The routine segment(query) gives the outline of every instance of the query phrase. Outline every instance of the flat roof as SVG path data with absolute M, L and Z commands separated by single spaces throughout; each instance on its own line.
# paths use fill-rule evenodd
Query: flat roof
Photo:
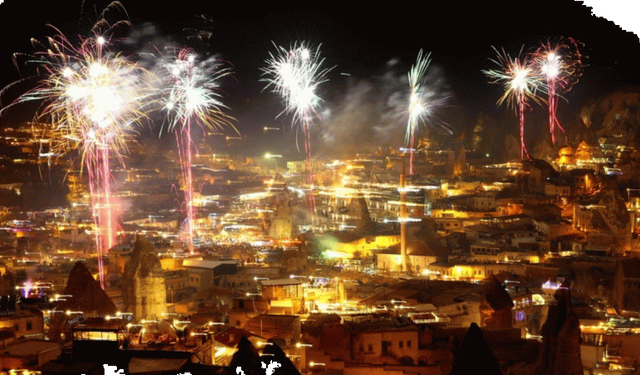
M 16 343 L 3 348 L 3 352 L 8 354 L 12 356 L 25 356 L 44 352 L 52 350 L 59 348 L 62 348 L 60 344 L 49 341 L 43 340 L 28 340 Z
M 299 279 L 295 278 L 281 278 L 283 279 L 278 279 L 260 280 L 260 284 L 263 286 L 270 286 L 289 285 L 299 285 L 303 283 L 303 281 Z

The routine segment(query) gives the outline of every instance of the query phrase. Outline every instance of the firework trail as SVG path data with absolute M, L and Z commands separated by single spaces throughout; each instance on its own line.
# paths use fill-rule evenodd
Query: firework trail
M 409 145 L 410 157 L 409 170 L 409 174 L 413 176 L 413 168 L 414 146 L 415 138 L 418 127 L 424 122 L 430 111 L 427 95 L 428 91 L 425 86 L 424 80 L 427 69 L 430 63 L 430 54 L 423 56 L 422 49 L 418 54 L 417 60 L 408 73 L 408 77 L 410 88 L 408 108 L 408 119 L 405 140 Z
M 218 59 L 212 58 L 200 60 L 195 52 L 187 47 L 179 50 L 172 57 L 163 63 L 166 86 L 163 90 L 162 101 L 162 106 L 167 115 L 168 125 L 168 130 L 175 132 L 181 168 L 184 196 L 185 224 L 183 228 L 183 233 L 190 253 L 194 252 L 193 244 L 194 234 L 195 212 L 193 201 L 192 157 L 196 147 L 193 141 L 192 133 L 194 125 L 204 129 L 219 129 L 225 126 L 231 126 L 230 119 L 221 111 L 225 108 L 216 90 L 220 88 L 218 81 L 223 77 L 230 74 L 230 70 L 224 67 Z
M 40 80 L 36 87 L 20 96 L 17 102 L 37 101 L 42 103 L 37 115 L 43 122 L 51 124 L 51 142 L 53 154 L 60 155 L 77 150 L 80 154 L 82 169 L 88 176 L 95 229 L 95 242 L 98 256 L 100 283 L 104 289 L 103 255 L 116 244 L 116 218 L 111 189 L 110 159 L 114 158 L 123 161 L 123 154 L 136 131 L 135 127 L 147 116 L 144 111 L 150 91 L 145 89 L 145 71 L 127 58 L 107 51 L 106 47 L 109 42 L 108 32 L 111 28 L 102 18 L 92 30 L 91 37 L 81 38 L 77 45 L 73 43 L 58 30 L 54 36 L 48 38 L 48 44 L 36 44 L 46 50 L 35 54 L 33 62 L 38 65 Z
M 577 80 L 578 77 L 582 59 L 577 42 L 572 39 L 567 39 L 552 45 L 549 41 L 536 50 L 533 54 L 533 58 L 539 70 L 541 75 L 545 78 L 548 97 L 549 129 L 553 145 L 556 141 L 555 133 L 557 128 L 566 136 L 565 130 L 560 124 L 557 118 L 557 109 L 559 94 L 559 90 L 568 91 Z
M 319 85 L 327 81 L 326 75 L 329 70 L 322 67 L 324 59 L 320 57 L 320 46 L 313 51 L 303 43 L 296 43 L 289 48 L 277 47 L 277 55 L 271 54 L 267 62 L 267 67 L 262 69 L 264 75 L 268 76 L 266 87 L 271 89 L 282 97 L 285 107 L 284 113 L 293 113 L 293 123 L 299 122 L 305 138 L 304 144 L 308 173 L 308 184 L 313 185 L 313 178 L 311 162 L 311 152 L 310 129 L 318 112 L 317 111 L 322 101 L 316 92 Z M 313 209 L 313 194 L 310 192 L 310 201 Z
M 498 56 L 498 60 L 491 60 L 501 67 L 497 70 L 484 70 L 483 72 L 491 79 L 490 83 L 498 83 L 503 84 L 505 90 L 504 93 L 498 101 L 498 106 L 504 102 L 515 109 L 519 119 L 521 154 L 521 158 L 529 158 L 525 143 L 524 130 L 525 119 L 524 114 L 526 109 L 529 107 L 528 100 L 532 100 L 537 103 L 541 101 L 537 95 L 543 88 L 541 85 L 541 78 L 531 60 L 519 56 L 516 58 L 512 58 L 502 50 L 502 54 L 496 50 Z

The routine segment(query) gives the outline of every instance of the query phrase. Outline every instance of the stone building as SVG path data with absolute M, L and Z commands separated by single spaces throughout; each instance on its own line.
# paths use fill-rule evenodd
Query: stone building
M 165 313 L 167 313 L 165 280 L 160 261 L 151 244 L 144 236 L 138 236 L 134 244 L 129 261 L 125 264 L 123 278 L 123 305 L 124 311 L 133 313 L 133 319 L 137 321 L 143 319 L 161 319 Z

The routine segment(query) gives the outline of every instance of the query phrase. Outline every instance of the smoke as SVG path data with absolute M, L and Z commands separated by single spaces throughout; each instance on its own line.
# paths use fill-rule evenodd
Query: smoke
M 380 149 L 404 147 L 409 101 L 409 84 L 406 70 L 397 58 L 387 62 L 380 73 L 362 78 L 349 76 L 341 83 L 332 82 L 335 88 L 332 99 L 325 101 L 325 105 L 318 122 L 315 126 L 314 153 L 317 157 L 338 157 L 353 156 L 357 153 L 370 153 Z M 424 79 L 425 94 L 430 106 L 430 116 L 418 132 L 418 138 L 436 133 L 451 134 L 452 129 L 442 121 L 441 115 L 451 95 L 442 68 L 432 63 Z

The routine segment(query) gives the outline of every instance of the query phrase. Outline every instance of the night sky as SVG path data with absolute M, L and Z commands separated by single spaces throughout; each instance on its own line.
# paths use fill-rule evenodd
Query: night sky
M 571 37 L 583 44 L 582 53 L 587 57 L 580 81 L 559 105 L 562 116 L 569 118 L 591 99 L 622 87 L 640 84 L 637 65 L 640 47 L 637 34 L 623 31 L 611 21 L 591 15 L 591 10 L 578 1 L 554 1 L 522 2 L 504 1 L 467 3 L 447 1 L 437 6 L 425 1 L 423 6 L 412 8 L 387 2 L 354 6 L 342 2 L 304 3 L 296 10 L 244 2 L 211 2 L 177 1 L 171 3 L 122 0 L 133 27 L 128 43 L 131 49 L 168 45 L 191 45 L 203 53 L 219 55 L 233 66 L 234 76 L 225 82 L 223 100 L 229 107 L 228 113 L 236 119 L 236 127 L 250 139 L 260 139 L 255 152 L 267 151 L 273 142 L 279 142 L 281 148 L 294 148 L 295 127 L 288 115 L 277 116 L 283 109 L 278 97 L 264 88 L 260 69 L 276 45 L 285 46 L 301 41 L 320 47 L 325 66 L 331 69 L 319 93 L 324 102 L 314 144 L 319 155 L 333 147 L 348 147 L 368 142 L 389 142 L 391 133 L 403 134 L 402 122 L 392 113 L 394 108 L 380 109 L 380 104 L 389 104 L 395 93 L 401 96 L 406 89 L 406 74 L 421 49 L 431 53 L 430 81 L 447 99 L 447 105 L 441 109 L 436 122 L 444 123 L 453 134 L 463 132 L 479 111 L 517 123 L 511 108 L 495 105 L 502 92 L 501 86 L 489 84 L 482 70 L 497 68 L 489 59 L 497 57 L 491 46 L 502 49 L 514 57 L 522 48 L 525 53 L 550 38 Z M 10 57 L 15 52 L 32 52 L 30 38 L 40 39 L 54 32 L 44 26 L 47 22 L 61 29 L 65 35 L 85 34 L 107 2 L 93 0 L 56 2 L 42 1 L 6 0 L 0 6 L 0 30 L 4 36 L 0 52 L 0 84 L 6 85 L 19 77 Z M 264 125 L 283 128 L 281 133 L 259 135 Z M 194 34 L 209 37 L 195 39 Z M 352 144 L 344 140 L 358 140 Z

